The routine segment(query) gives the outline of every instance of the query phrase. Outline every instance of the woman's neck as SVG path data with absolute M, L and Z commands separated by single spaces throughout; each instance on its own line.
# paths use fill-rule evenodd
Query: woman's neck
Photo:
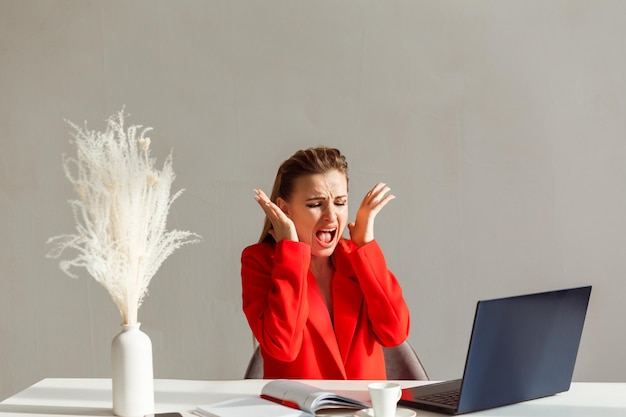
M 334 268 L 331 261 L 330 257 L 318 257 L 312 256 L 310 264 L 309 269 L 313 274 L 317 278 L 325 275 L 330 272 L 332 277 L 332 272 L 334 272 Z

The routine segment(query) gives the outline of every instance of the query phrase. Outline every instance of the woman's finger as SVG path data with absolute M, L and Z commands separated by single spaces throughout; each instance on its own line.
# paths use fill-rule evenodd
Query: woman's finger
M 392 199 L 396 197 L 388 193 L 391 189 L 386 184 L 381 182 L 376 184 L 366 195 L 365 200 L 364 198 L 363 204 L 370 207 L 373 209 L 378 208 L 382 208 L 386 204 Z

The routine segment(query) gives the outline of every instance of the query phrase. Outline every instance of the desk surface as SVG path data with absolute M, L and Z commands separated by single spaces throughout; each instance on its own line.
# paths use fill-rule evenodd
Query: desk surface
M 45 379 L 0 403 L 0 416 L 17 416 L 21 417 L 42 416 L 112 416 L 111 393 L 111 379 Z M 549 416 L 554 417 L 622 417 L 626 416 L 626 383 L 573 383 L 568 392 L 545 398 L 471 414 L 472 416 L 513 417 Z M 178 411 L 185 417 L 192 416 L 191 411 L 197 406 L 229 398 L 248 395 L 259 395 L 262 386 L 268 381 L 259 380 L 215 381 L 162 380 L 156 379 L 155 384 L 155 409 L 156 413 Z M 329 390 L 352 391 L 362 399 L 369 381 L 309 381 L 310 384 Z M 405 387 L 415 386 L 421 383 L 416 381 L 398 381 Z M 441 416 L 441 415 L 418 410 L 418 416 Z

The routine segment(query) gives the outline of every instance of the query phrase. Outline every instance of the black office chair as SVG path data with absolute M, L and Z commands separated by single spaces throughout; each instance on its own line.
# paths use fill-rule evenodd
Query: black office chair
M 387 377 L 390 380 L 429 380 L 428 375 L 419 358 L 415 351 L 408 341 L 406 341 L 396 347 L 388 348 L 383 348 L 384 353 Z M 258 346 L 254 352 L 249 362 L 246 370 L 244 374 L 244 379 L 263 379 L 263 359 Z

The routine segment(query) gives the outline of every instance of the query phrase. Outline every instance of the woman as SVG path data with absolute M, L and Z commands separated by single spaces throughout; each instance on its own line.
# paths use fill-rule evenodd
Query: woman
M 374 238 L 374 219 L 381 209 L 394 198 L 386 184 L 378 183 L 367 193 L 357 212 L 355 222 L 348 224 L 348 179 L 346 159 L 337 149 L 319 147 L 298 151 L 280 166 L 270 198 L 261 190 L 255 190 L 255 198 L 267 217 L 259 243 L 248 247 L 242 252 L 242 268 L 243 310 L 254 335 L 259 342 L 264 362 L 264 378 L 323 379 L 386 379 L 382 346 L 395 346 L 407 339 L 410 323 L 409 312 L 397 280 L 387 268 L 383 253 Z M 346 241 L 342 236 L 347 225 L 351 239 Z

